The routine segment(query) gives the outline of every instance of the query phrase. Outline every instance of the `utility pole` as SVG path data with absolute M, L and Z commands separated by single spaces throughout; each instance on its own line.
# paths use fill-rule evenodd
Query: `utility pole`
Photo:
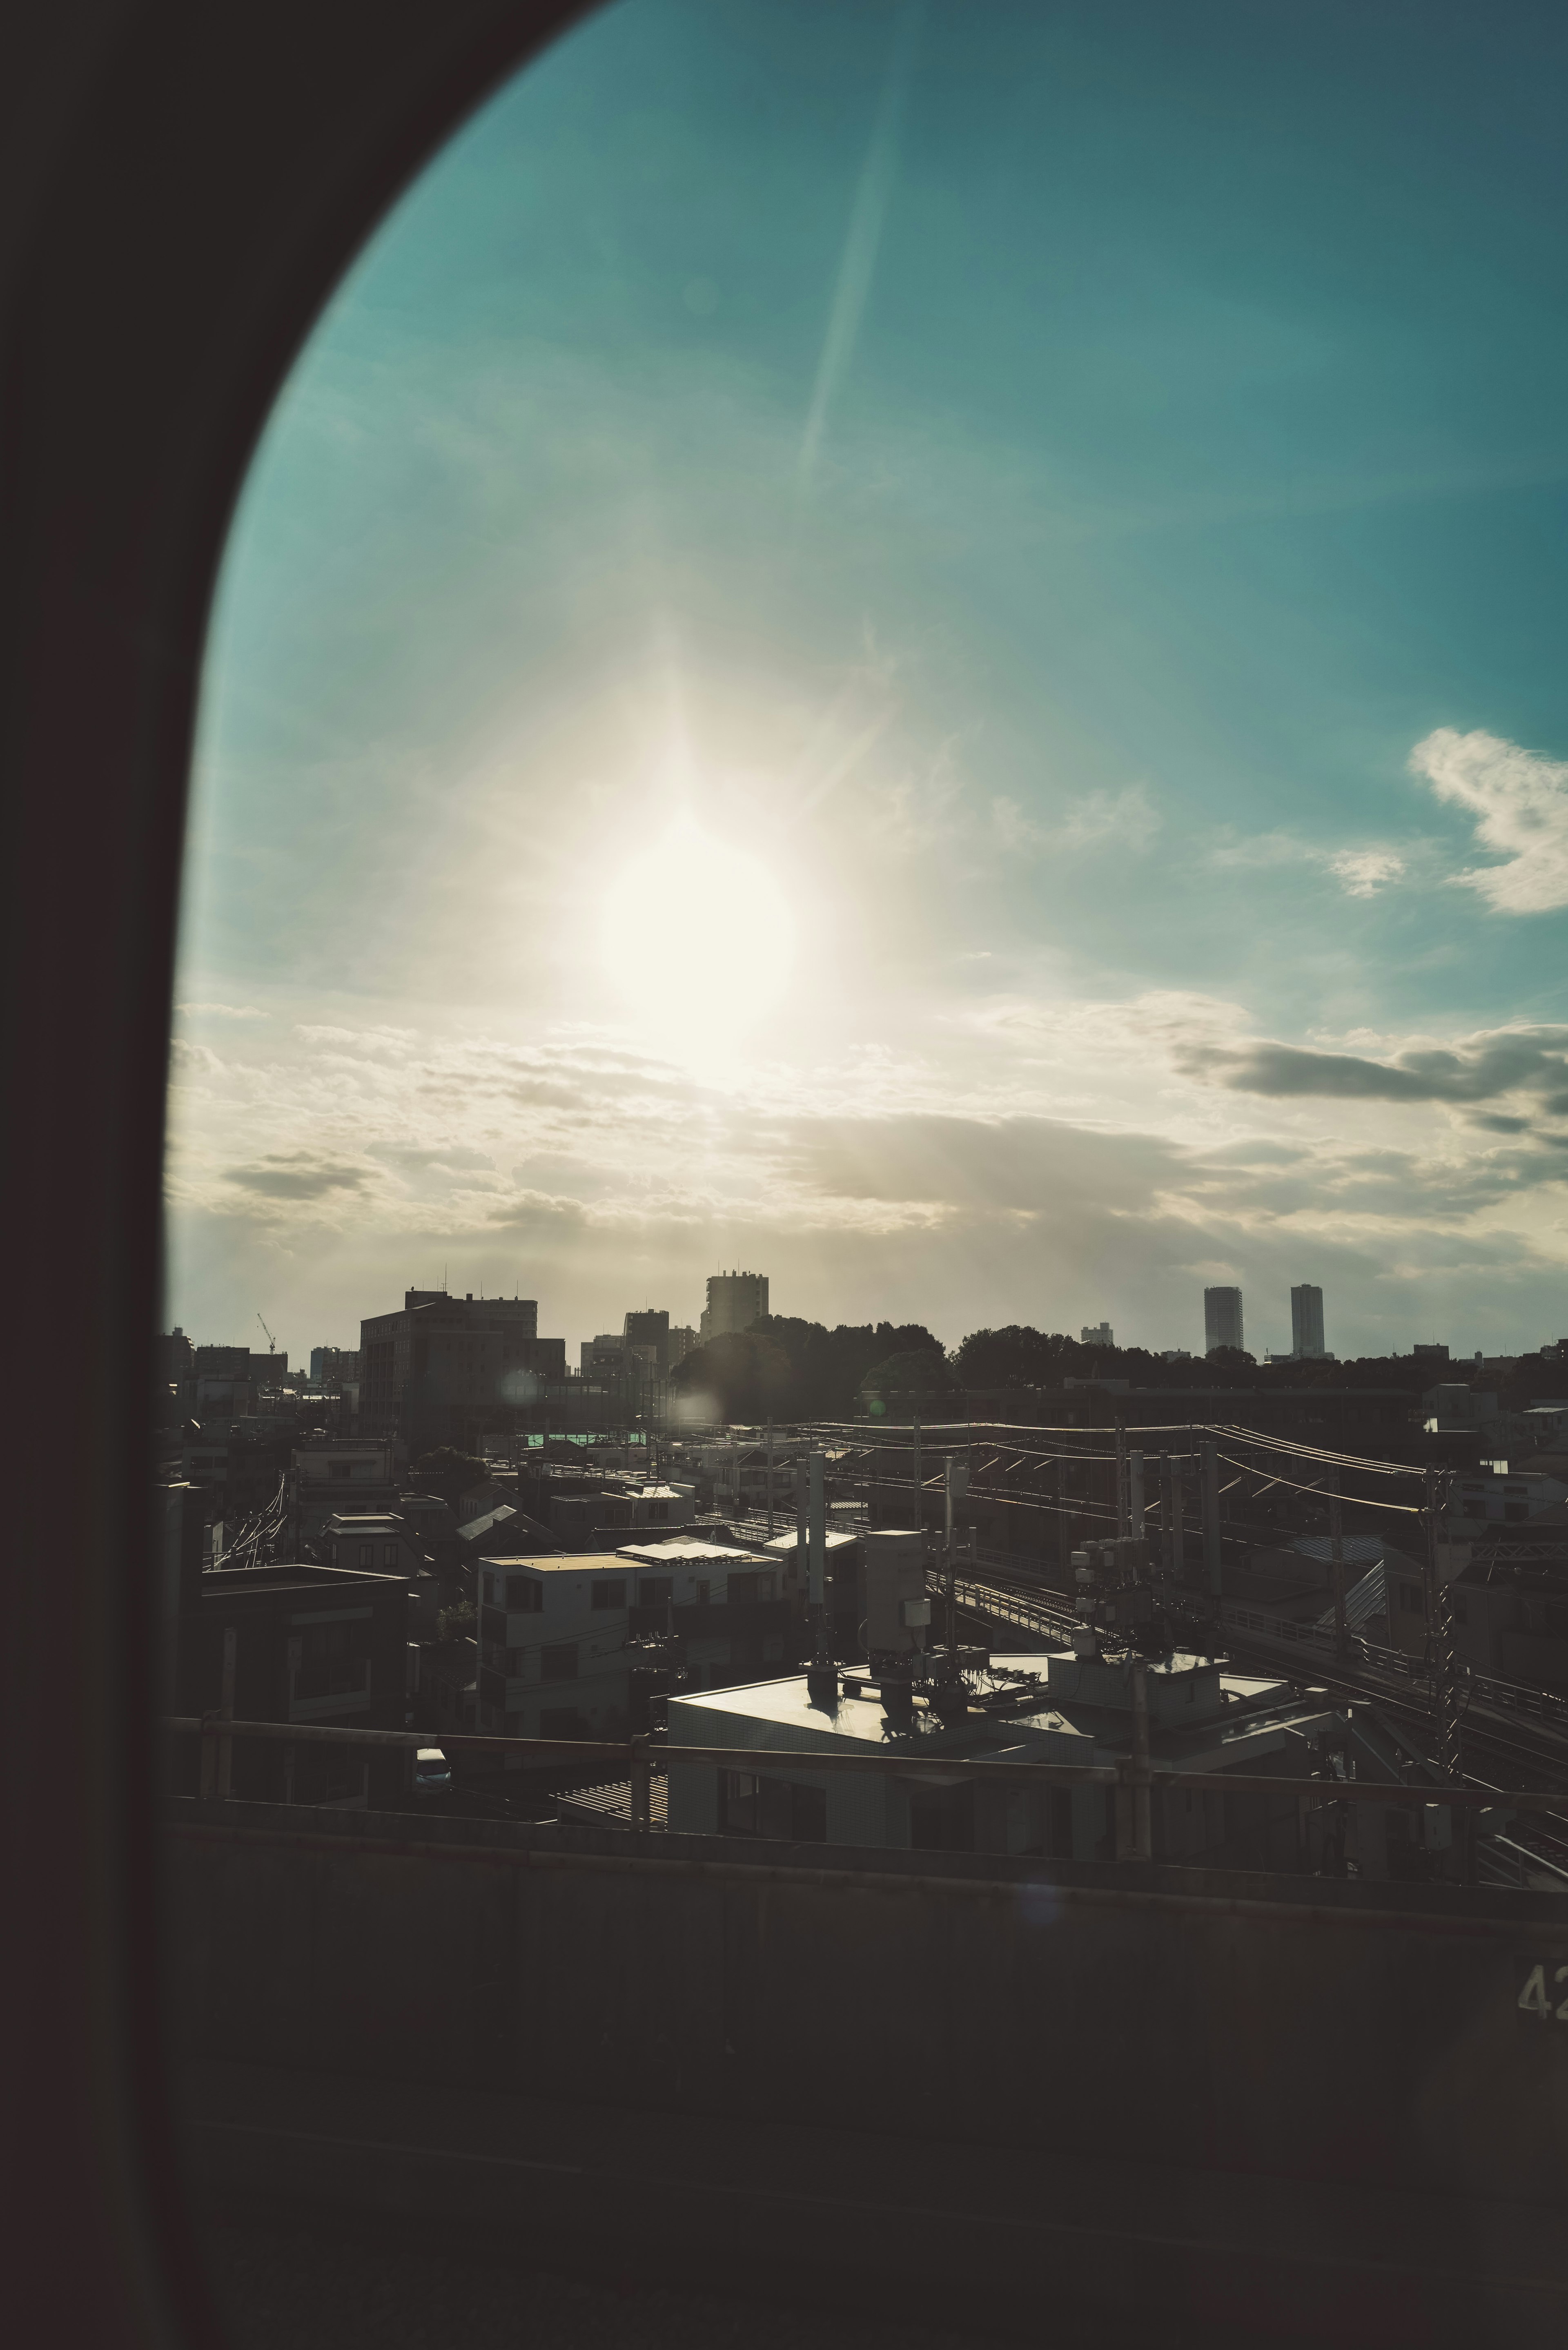
M 1426 1566 L 1427 1645 L 1438 1731 L 1439 1767 L 1447 1783 L 1457 1784 L 1461 1775 L 1461 1744 L 1458 1662 L 1455 1651 L 1452 1602 L 1448 1584 L 1440 1577 L 1437 1553 L 1439 1506 L 1442 1497 L 1442 1482 L 1437 1465 L 1428 1463 L 1426 1475 L 1427 1557 Z
M 968 1462 L 950 1453 L 944 1461 L 944 1541 L 949 1654 L 947 1678 L 955 1684 L 960 1679 L 956 1577 L 955 1506 L 967 1492 L 969 1473 Z
M 814 1703 L 834 1703 L 837 1695 L 837 1676 L 833 1658 L 832 1630 L 826 1564 L 826 1521 L 825 1454 L 815 1450 L 809 1456 L 807 1513 L 809 1600 L 815 1617 L 815 1659 L 807 1676 L 808 1694 Z
M 1169 1451 L 1162 1451 L 1159 1457 L 1158 1476 L 1162 1574 L 1168 1580 L 1172 1571 L 1172 1548 L 1171 1531 L 1172 1511 L 1172 1462 Z
M 1141 1449 L 1130 1452 L 1128 1466 L 1129 1532 L 1135 1537 L 1143 1538 L 1146 1533 L 1145 1515 L 1145 1457 Z
M 1222 1564 L 1220 1512 L 1218 1446 L 1214 1440 L 1205 1440 L 1201 1448 L 1201 1503 L 1205 1566 L 1209 1592 L 1217 1607 L 1222 1595 Z
M 1173 1454 L 1170 1458 L 1171 1531 L 1171 1570 L 1178 1583 L 1185 1580 L 1185 1537 L 1184 1518 L 1186 1456 Z
M 921 1425 L 918 1411 L 912 1415 L 912 1471 L 914 1492 L 914 1526 L 921 1532 L 923 1541 L 924 1523 L 923 1517 L 923 1482 Z
M 774 1534 L 774 1425 L 770 1410 L 766 1430 L 767 1516 L 767 1533 L 770 1542 Z
M 1338 1468 L 1331 1468 L 1329 1474 L 1329 1502 L 1331 1544 L 1331 1578 L 1334 1611 L 1334 1656 L 1337 1661 L 1343 1663 L 1348 1659 L 1348 1629 L 1345 1606 L 1346 1587 L 1343 1534 L 1342 1503 Z
M 1118 1413 L 1116 1422 L 1115 1440 L 1116 1450 L 1116 1523 L 1118 1539 L 1127 1534 L 1129 1512 L 1127 1476 L 1127 1433 L 1125 1426 Z

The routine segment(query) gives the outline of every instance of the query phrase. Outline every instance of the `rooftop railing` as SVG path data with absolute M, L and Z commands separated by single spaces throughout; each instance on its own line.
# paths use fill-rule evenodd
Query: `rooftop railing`
M 202 1740 L 202 1794 L 222 1797 L 228 1793 L 230 1744 L 235 1739 L 412 1751 L 439 1745 L 443 1754 L 483 1753 L 540 1765 L 626 1766 L 630 1779 L 632 1828 L 650 1825 L 649 1785 L 656 1767 L 711 1766 L 769 1775 L 887 1775 L 946 1788 L 960 1775 L 979 1784 L 1051 1788 L 1096 1787 L 1129 1795 L 1128 1818 L 1117 1825 L 1118 1858 L 1152 1859 L 1147 1822 L 1148 1797 L 1159 1789 L 1295 1797 L 1321 1807 L 1345 1803 L 1480 1812 L 1562 1814 L 1568 1800 L 1562 1793 L 1498 1791 L 1483 1788 L 1183 1770 L 1135 1753 L 1106 1765 L 968 1758 L 949 1752 L 926 1758 L 900 1749 L 869 1752 L 679 1744 L 660 1747 L 646 1735 L 624 1741 L 570 1741 L 478 1733 L 437 1733 L 234 1721 L 211 1712 L 200 1717 L 166 1717 L 162 1726 L 171 1733 L 195 1735 Z

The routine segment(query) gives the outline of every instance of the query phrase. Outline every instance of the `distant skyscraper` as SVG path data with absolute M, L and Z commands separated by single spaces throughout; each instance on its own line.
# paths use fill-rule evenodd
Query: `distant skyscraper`
M 711 1275 L 707 1280 L 707 1305 L 701 1316 L 700 1336 L 703 1342 L 724 1334 L 741 1332 L 769 1313 L 769 1278 L 744 1271 Z
M 1313 1284 L 1302 1284 L 1291 1288 L 1293 1353 L 1299 1359 L 1321 1358 L 1325 1355 L 1322 1287 Z
M 1115 1344 L 1112 1327 L 1106 1320 L 1096 1326 L 1082 1326 L 1081 1330 L 1081 1344 L 1113 1348 Z
M 1221 1347 L 1242 1351 L 1244 1347 L 1242 1294 L 1239 1287 L 1206 1287 L 1204 1294 L 1205 1323 L 1205 1353 L 1210 1354 Z

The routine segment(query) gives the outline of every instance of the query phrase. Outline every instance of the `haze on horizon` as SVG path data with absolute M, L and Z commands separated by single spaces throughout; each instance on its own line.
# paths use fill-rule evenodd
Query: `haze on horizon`
M 620 0 L 500 91 L 391 213 L 317 327 L 268 424 L 231 538 L 208 656 L 183 919 L 169 1163 L 169 1315 L 201 1338 L 254 1337 L 258 1307 L 295 1360 L 422 1284 L 538 1296 L 541 1329 L 576 1342 L 647 1302 L 694 1324 L 708 1272 L 741 1264 L 769 1273 L 775 1311 L 836 1321 L 922 1320 L 950 1344 L 986 1324 L 1111 1322 L 1123 1343 L 1201 1348 L 1203 1284 L 1239 1282 L 1252 1349 L 1288 1347 L 1290 1284 L 1320 1283 L 1335 1353 L 1531 1348 L 1568 1330 L 1568 307 L 1563 304 L 1568 17 L 1515 5 L 1430 17 L 1326 1 L 1311 11 L 930 0 Z

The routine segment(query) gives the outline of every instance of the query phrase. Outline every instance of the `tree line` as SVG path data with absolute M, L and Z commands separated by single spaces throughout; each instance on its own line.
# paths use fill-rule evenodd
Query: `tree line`
M 826 1326 L 795 1317 L 766 1316 L 739 1334 L 726 1334 L 692 1351 L 670 1377 L 672 1395 L 711 1399 L 714 1418 L 742 1423 L 850 1417 L 877 1401 L 940 1408 L 943 1399 L 985 1390 L 1060 1389 L 1067 1379 L 1122 1378 L 1137 1388 L 1382 1388 L 1417 1396 L 1442 1379 L 1469 1380 L 1472 1367 L 1405 1356 L 1261 1365 L 1251 1353 L 1231 1348 L 1170 1360 L 1146 1349 L 1085 1345 L 1065 1334 L 1016 1325 L 971 1332 L 950 1354 L 923 1325 Z

